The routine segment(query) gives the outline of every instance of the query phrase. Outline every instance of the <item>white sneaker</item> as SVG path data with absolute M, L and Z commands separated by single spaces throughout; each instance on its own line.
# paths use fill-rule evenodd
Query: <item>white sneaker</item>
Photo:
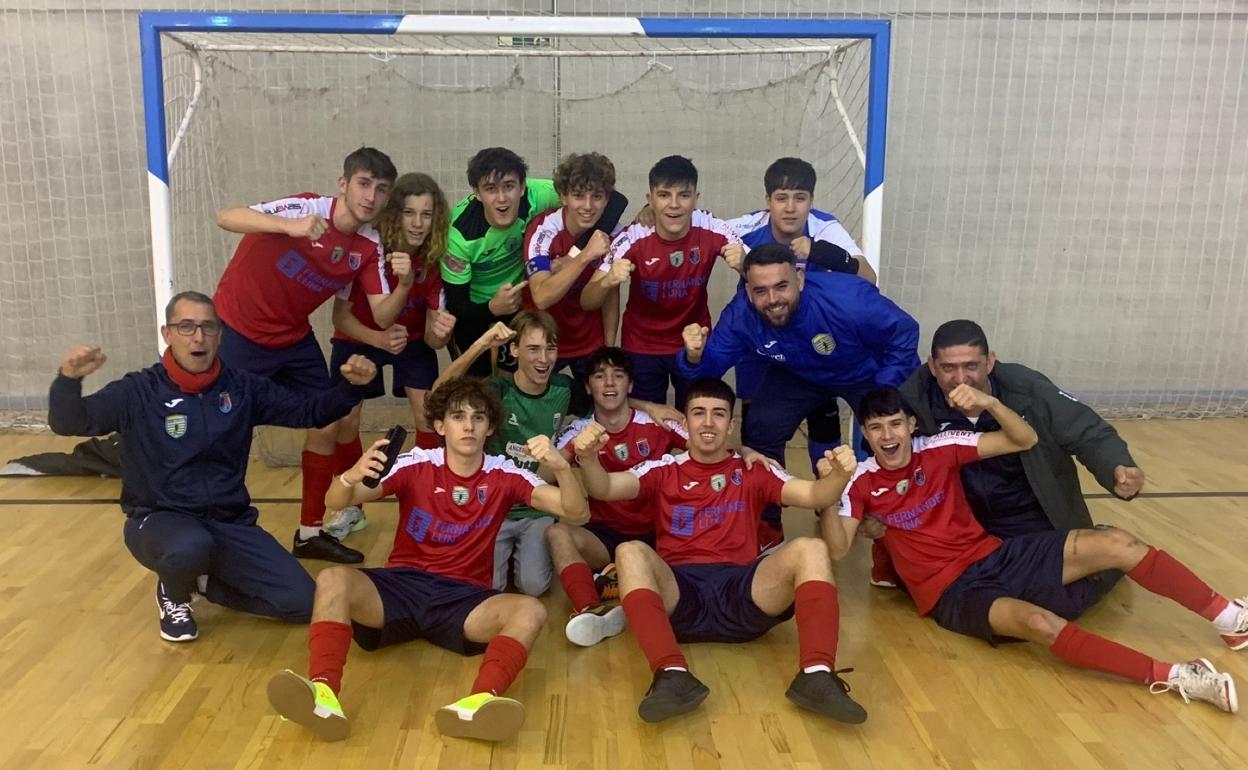
M 1229 713 L 1236 714 L 1238 706 L 1235 684 L 1229 673 L 1219 673 L 1207 659 L 1201 658 L 1189 662 L 1178 664 L 1176 672 L 1165 682 L 1155 682 L 1150 685 L 1150 691 L 1155 694 L 1170 691 L 1177 691 L 1187 704 L 1193 699 L 1206 701 Z
M 323 531 L 327 532 L 339 540 L 343 540 L 351 532 L 358 531 L 364 527 L 356 525 L 365 520 L 362 509 L 357 506 L 349 506 L 339 510 L 327 512 L 324 518 L 322 526 Z
M 565 627 L 565 634 L 569 641 L 583 647 L 593 646 L 606 638 L 620 634 L 626 626 L 626 617 L 622 606 L 616 606 L 608 610 L 604 605 L 598 604 L 572 615 Z
M 1238 613 L 1236 617 L 1234 627 L 1225 632 L 1220 632 L 1220 636 L 1230 649 L 1237 650 L 1248 648 L 1248 596 L 1232 601 L 1232 606 L 1238 608 Z

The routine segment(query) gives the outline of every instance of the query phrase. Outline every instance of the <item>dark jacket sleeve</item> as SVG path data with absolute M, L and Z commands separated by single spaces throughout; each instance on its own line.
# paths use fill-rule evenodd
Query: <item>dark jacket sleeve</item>
M 856 288 L 860 291 L 858 306 L 855 310 L 855 318 L 861 338 L 871 350 L 880 367 L 875 377 L 875 384 L 879 386 L 900 386 L 920 364 L 917 353 L 919 333 L 918 323 L 907 313 L 865 281 L 858 281 L 862 286 Z
M 82 380 L 67 377 L 58 373 L 50 388 L 48 422 L 53 431 L 59 435 L 76 436 L 99 436 L 120 430 L 125 417 L 126 408 L 133 392 L 133 384 L 126 378 L 112 382 L 91 396 L 82 397 Z
M 344 380 L 336 383 L 329 389 L 311 396 L 281 387 L 265 378 L 247 375 L 249 389 L 255 399 L 254 423 L 294 428 L 317 428 L 324 427 L 347 415 L 364 396 L 364 388 L 352 385 Z
M 739 292 L 723 310 L 704 347 L 702 356 L 697 366 L 689 364 L 683 346 L 677 355 L 677 366 L 682 376 L 691 379 L 706 377 L 718 378 L 738 362 L 748 349 L 748 343 L 743 331 L 738 326 L 743 312 L 754 312 L 746 307 L 743 300 L 744 294 Z
M 812 241 L 807 263 L 807 270 L 813 269 L 828 272 L 838 272 L 854 275 L 858 273 L 858 262 L 845 249 L 834 243 L 826 241 Z
M 1088 406 L 1061 390 L 1044 375 L 1033 370 L 1026 370 L 1030 375 L 1033 398 L 1043 403 L 1050 416 L 1050 429 L 1055 440 L 1068 453 L 1073 455 L 1091 472 L 1102 487 L 1111 493 L 1115 484 L 1113 471 L 1118 465 L 1135 466 L 1135 462 L 1129 453 L 1126 443 L 1113 427 Z

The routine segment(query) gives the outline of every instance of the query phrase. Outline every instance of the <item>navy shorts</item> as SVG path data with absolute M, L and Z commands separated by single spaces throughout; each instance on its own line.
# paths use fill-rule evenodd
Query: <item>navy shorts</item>
M 262 346 L 248 339 L 222 322 L 222 329 L 219 353 L 222 360 L 232 368 L 247 371 L 271 380 L 277 384 L 303 394 L 311 395 L 325 391 L 332 386 L 323 354 L 314 333 L 310 332 L 299 341 L 287 347 L 273 349 Z
M 363 650 L 372 651 L 388 646 L 423 639 L 445 649 L 464 655 L 479 655 L 487 645 L 467 640 L 464 635 L 464 623 L 474 608 L 500 592 L 492 589 L 426 572 L 415 568 L 393 567 L 361 569 L 374 584 L 381 598 L 384 614 L 384 625 L 380 629 L 353 623 L 354 639 Z
M 983 639 L 994 645 L 1012 638 L 993 634 L 989 621 L 989 608 L 998 598 L 1014 598 L 1040 606 L 1068 620 L 1073 620 L 1104 594 L 1117 578 L 1116 574 L 1103 572 L 1063 585 L 1064 545 L 1069 532 L 1049 531 L 1006 539 L 997 550 L 969 566 L 942 594 L 931 614 L 940 626 L 958 633 Z
M 587 389 L 587 355 L 568 358 L 559 358 L 555 365 L 555 371 L 561 371 L 566 365 L 574 381 L 569 408 L 569 414 L 580 416 L 590 416 L 593 406 L 592 399 Z
M 677 365 L 677 354 L 660 355 L 629 352 L 634 364 L 631 398 L 662 404 L 667 403 L 667 396 L 669 379 L 675 391 L 675 407 L 683 411 L 689 381 L 682 376 Z
M 775 626 L 793 617 L 793 606 L 774 618 L 763 611 L 752 600 L 751 589 L 753 577 L 762 558 L 745 565 L 723 564 L 686 564 L 672 567 L 680 595 L 670 620 L 678 642 L 744 642 L 758 638 Z
M 437 354 L 422 340 L 410 341 L 401 353 L 396 354 L 350 340 L 332 339 L 331 344 L 330 377 L 334 384 L 344 379 L 338 369 L 353 355 L 363 355 L 374 363 L 379 370 L 385 366 L 392 366 L 393 374 L 392 396 L 406 398 L 405 387 L 423 390 L 429 390 L 438 376 Z M 365 399 L 383 396 L 385 392 L 383 378 L 379 375 L 366 385 Z
M 653 531 L 639 535 L 625 534 L 607 525 L 592 521 L 582 526 L 585 531 L 595 536 L 605 547 L 611 560 L 614 561 L 617 548 L 622 543 L 630 541 L 638 541 L 644 543 L 653 549 L 655 545 L 655 537 Z

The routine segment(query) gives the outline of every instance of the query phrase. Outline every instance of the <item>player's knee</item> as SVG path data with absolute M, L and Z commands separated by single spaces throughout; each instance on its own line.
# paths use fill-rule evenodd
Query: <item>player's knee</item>
M 532 596 L 516 596 L 514 609 L 504 626 L 505 630 L 522 642 L 529 643 L 537 637 L 547 620 L 547 611 L 543 603 L 538 599 Z
M 164 544 L 157 554 L 158 572 L 163 571 L 202 574 L 208 571 L 213 543 L 211 536 L 204 533 L 178 539 Z
M 316 593 L 323 595 L 343 595 L 347 593 L 352 570 L 351 568 L 340 566 L 332 566 L 324 569 L 316 576 Z
M 1113 556 L 1127 558 L 1139 555 L 1141 551 L 1147 549 L 1147 545 L 1130 532 L 1113 526 L 1099 528 L 1094 531 L 1096 537 L 1104 550 Z
M 615 559 L 616 568 L 622 572 L 627 571 L 631 573 L 645 569 L 649 562 L 649 556 L 651 549 L 644 543 L 640 541 L 627 541 L 617 545 Z
M 789 541 L 786 546 L 801 563 L 811 565 L 829 564 L 830 559 L 826 545 L 823 540 L 812 537 L 798 537 Z
M 1026 619 L 1026 625 L 1032 631 L 1034 640 L 1051 647 L 1067 622 L 1050 612 L 1038 608 L 1028 612 Z
M 570 544 L 571 542 L 571 535 L 570 526 L 559 521 L 547 528 L 544 534 L 545 541 L 552 550 L 557 547 Z

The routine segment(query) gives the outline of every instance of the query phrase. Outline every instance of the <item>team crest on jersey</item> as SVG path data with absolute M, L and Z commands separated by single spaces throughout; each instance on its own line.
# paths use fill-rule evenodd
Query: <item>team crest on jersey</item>
M 362 262 L 362 254 L 358 252 L 350 252 L 348 255 L 348 264 L 351 270 L 358 270 Z
M 648 439 L 644 438 L 635 442 L 636 449 L 640 457 L 648 457 L 651 451 Z
M 455 486 L 452 491 L 451 496 L 454 503 L 461 506 L 468 502 L 469 494 L 467 488 L 460 486 Z
M 332 264 L 336 265 L 341 262 L 344 252 L 344 248 L 340 246 L 333 247 L 330 257 L 330 260 Z
M 727 480 L 724 474 L 716 474 L 711 477 L 710 484 L 713 491 L 718 492 L 723 490 L 727 484 Z
M 185 435 L 187 431 L 187 416 L 180 414 L 166 415 L 165 422 L 165 429 L 167 434 L 174 439 L 179 439 Z
M 700 247 L 696 246 L 690 249 L 689 258 L 691 264 L 696 265 L 700 263 L 701 257 Z
M 914 474 L 914 479 L 915 483 L 919 486 L 923 486 L 926 480 L 925 475 L 921 467 L 917 468 Z
M 742 485 L 743 477 L 742 470 L 738 468 L 733 470 L 730 478 L 733 485 L 738 486 Z
M 467 265 L 463 260 L 450 254 L 445 254 L 442 258 L 443 265 L 451 272 L 456 273 L 461 273 L 466 269 Z
M 483 505 L 486 503 L 488 492 L 488 484 L 482 484 L 476 487 L 476 494 L 477 502 Z
M 627 443 L 622 443 L 614 445 L 613 449 L 614 455 L 622 462 L 627 460 L 629 455 L 629 451 Z
M 811 339 L 811 343 L 815 351 L 821 355 L 829 355 L 836 349 L 836 342 L 830 333 L 821 333 Z
M 909 488 L 909 479 L 902 479 L 898 481 L 895 487 L 896 492 L 900 495 L 904 495 Z
M 684 255 L 683 251 L 679 250 L 669 254 L 669 261 L 672 267 L 678 268 L 684 263 Z
M 231 412 L 233 406 L 231 397 L 229 393 L 224 391 L 219 394 L 219 403 L 218 405 L 220 413 L 227 414 Z

